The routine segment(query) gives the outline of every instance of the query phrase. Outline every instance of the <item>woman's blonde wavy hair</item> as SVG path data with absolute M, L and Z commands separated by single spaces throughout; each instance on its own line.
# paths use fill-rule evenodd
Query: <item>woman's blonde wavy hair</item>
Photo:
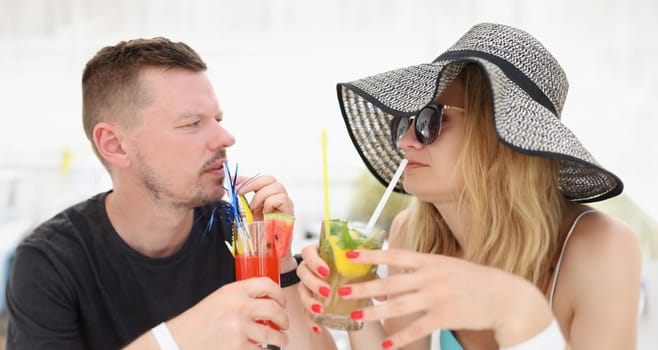
M 416 199 L 411 206 L 407 229 L 406 248 L 416 251 L 462 257 L 470 261 L 495 267 L 523 277 L 542 289 L 547 286 L 554 257 L 559 249 L 559 232 L 566 205 L 566 201 L 558 186 L 558 162 L 547 158 L 520 153 L 501 143 L 496 136 L 489 86 L 477 64 L 466 64 L 458 79 L 464 81 L 466 120 L 465 140 L 458 164 L 463 175 L 464 187 L 459 196 L 460 216 L 468 218 L 465 246 L 461 247 L 433 204 Z

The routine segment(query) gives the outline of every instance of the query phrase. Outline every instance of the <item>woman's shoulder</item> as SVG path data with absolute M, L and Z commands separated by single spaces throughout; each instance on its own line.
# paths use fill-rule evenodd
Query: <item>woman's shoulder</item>
M 630 226 L 618 219 L 601 211 L 596 210 L 592 210 L 584 206 L 577 206 L 569 210 L 570 215 L 566 215 L 568 221 L 566 224 L 574 227 L 565 254 L 569 253 L 569 255 L 577 254 L 584 257 L 608 256 L 613 257 L 619 252 L 631 253 L 639 248 L 639 240 L 637 235 Z M 588 209 L 590 211 L 583 215 L 579 215 L 584 213 Z
M 605 288 L 602 283 L 617 283 L 630 282 L 639 277 L 641 266 L 641 250 L 638 236 L 627 224 L 603 212 L 595 210 L 580 217 L 573 227 L 573 231 L 564 252 L 562 278 L 566 279 L 566 288 L 570 289 L 576 299 L 592 297 L 592 292 L 600 296 Z M 575 215 L 568 215 L 574 222 L 579 213 L 577 210 Z M 630 288 L 635 288 L 640 286 L 629 285 Z

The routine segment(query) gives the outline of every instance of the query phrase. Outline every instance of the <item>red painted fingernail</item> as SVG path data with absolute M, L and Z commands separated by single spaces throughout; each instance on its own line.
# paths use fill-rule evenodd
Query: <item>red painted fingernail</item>
M 313 326 L 312 328 L 313 332 L 319 334 L 320 332 L 320 328 L 317 326 Z
M 361 310 L 355 310 L 350 314 L 350 318 L 354 320 L 359 320 L 363 318 L 363 311 Z
M 314 304 L 311 306 L 311 310 L 316 313 L 319 314 L 322 312 L 322 306 L 319 304 Z
M 393 342 L 390 340 L 385 340 L 382 344 L 382 348 L 384 349 L 388 349 L 392 347 L 393 346 Z
M 360 257 L 359 256 L 359 252 L 357 251 L 347 251 L 345 254 L 346 258 L 352 259 Z
M 339 287 L 337 291 L 337 293 L 341 296 L 346 296 L 351 294 L 352 292 L 352 291 L 351 287 L 347 286 L 343 286 L 345 287 Z
M 324 266 L 320 266 L 319 268 L 318 266 L 317 272 L 322 276 L 326 278 L 329 274 L 329 270 L 325 267 Z
M 319 294 L 326 298 L 329 297 L 330 291 L 331 290 L 327 287 L 323 287 L 325 286 L 319 288 Z

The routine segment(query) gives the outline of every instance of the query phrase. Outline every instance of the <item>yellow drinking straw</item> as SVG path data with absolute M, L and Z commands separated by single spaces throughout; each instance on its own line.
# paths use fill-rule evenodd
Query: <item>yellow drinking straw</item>
M 322 128 L 322 149 L 323 171 L 323 180 L 324 202 L 324 228 L 325 236 L 330 235 L 329 229 L 330 227 L 329 201 L 328 184 L 327 156 L 327 140 L 326 129 Z

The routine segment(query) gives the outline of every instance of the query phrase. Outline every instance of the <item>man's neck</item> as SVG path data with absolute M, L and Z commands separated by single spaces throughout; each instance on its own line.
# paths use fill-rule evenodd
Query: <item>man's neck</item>
M 112 225 L 120 237 L 132 248 L 143 255 L 154 258 L 159 258 L 172 255 L 182 247 L 190 233 L 193 220 L 193 209 L 176 207 L 158 202 L 151 197 L 142 195 L 137 196 L 115 191 L 108 194 L 105 200 L 106 211 Z

